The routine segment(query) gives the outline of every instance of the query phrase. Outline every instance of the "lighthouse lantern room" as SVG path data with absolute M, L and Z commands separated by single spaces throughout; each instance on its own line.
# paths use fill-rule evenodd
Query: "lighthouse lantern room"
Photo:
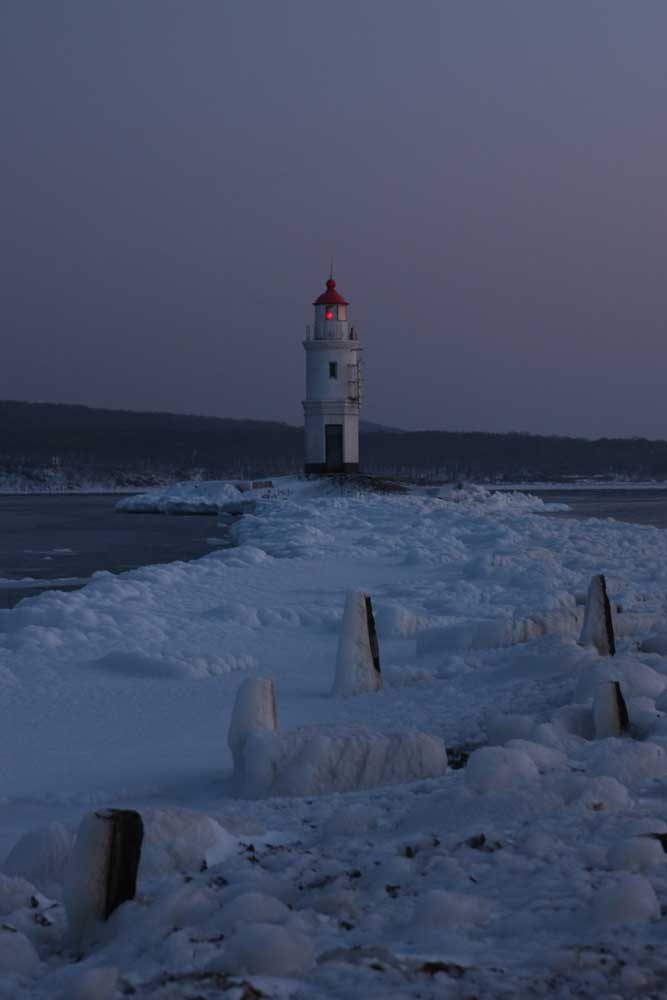
M 348 322 L 348 301 L 336 290 L 336 283 L 331 275 L 326 284 L 326 290 L 314 302 L 315 313 L 313 331 L 308 327 L 304 346 L 306 353 L 306 398 L 303 402 L 305 418 L 305 473 L 351 473 L 359 471 L 359 416 L 361 397 L 360 356 L 361 349 L 356 331 Z

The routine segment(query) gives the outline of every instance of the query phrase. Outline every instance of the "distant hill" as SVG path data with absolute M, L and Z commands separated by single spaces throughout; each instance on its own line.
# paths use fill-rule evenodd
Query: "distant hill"
M 27 474 L 38 467 L 51 470 L 50 479 L 61 478 L 71 471 L 90 480 L 103 479 L 122 485 L 201 475 L 242 477 L 292 471 L 300 465 L 302 449 L 302 430 L 286 424 L 155 412 L 141 412 L 95 408 L 78 405 L 0 401 L 0 474 Z
M 101 409 L 75 405 L 0 401 L 0 489 L 69 488 L 86 485 L 140 486 L 193 476 L 253 478 L 299 471 L 303 461 L 303 430 L 285 423 L 229 419 L 165 413 Z M 502 481 L 561 480 L 573 477 L 593 477 L 667 480 L 667 442 L 641 439 L 587 439 L 507 433 L 404 431 L 364 422 L 361 437 L 362 468 L 369 473 L 450 480 Z
M 362 419 L 359 422 L 360 433 L 370 433 L 374 432 L 381 433 L 403 433 L 400 429 L 383 425 Z

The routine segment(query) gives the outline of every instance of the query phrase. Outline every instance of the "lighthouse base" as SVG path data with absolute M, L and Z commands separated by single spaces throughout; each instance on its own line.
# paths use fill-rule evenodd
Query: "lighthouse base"
M 304 472 L 307 474 L 316 474 L 320 475 L 329 474 L 354 474 L 360 471 L 359 463 L 344 463 L 334 467 L 325 463 L 306 463 L 304 466 Z
M 337 474 L 354 473 L 359 471 L 359 409 L 358 402 L 345 400 L 305 400 L 304 404 L 305 418 L 305 443 L 304 466 L 305 472 L 317 474 Z

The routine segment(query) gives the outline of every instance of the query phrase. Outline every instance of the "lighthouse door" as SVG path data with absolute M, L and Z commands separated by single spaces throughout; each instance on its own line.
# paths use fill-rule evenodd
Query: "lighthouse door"
M 335 472 L 342 471 L 343 465 L 343 426 L 340 424 L 325 424 L 325 460 L 327 472 Z

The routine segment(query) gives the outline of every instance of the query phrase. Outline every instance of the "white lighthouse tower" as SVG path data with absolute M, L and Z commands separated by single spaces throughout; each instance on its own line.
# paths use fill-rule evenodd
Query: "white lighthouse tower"
M 361 349 L 356 331 L 348 323 L 348 303 L 336 289 L 336 283 L 331 275 L 326 284 L 326 290 L 314 301 L 315 315 L 313 332 L 308 326 L 304 346 L 306 353 L 306 398 L 303 403 L 305 416 L 305 473 L 350 473 L 359 471 L 359 416 L 361 397 L 360 356 Z

